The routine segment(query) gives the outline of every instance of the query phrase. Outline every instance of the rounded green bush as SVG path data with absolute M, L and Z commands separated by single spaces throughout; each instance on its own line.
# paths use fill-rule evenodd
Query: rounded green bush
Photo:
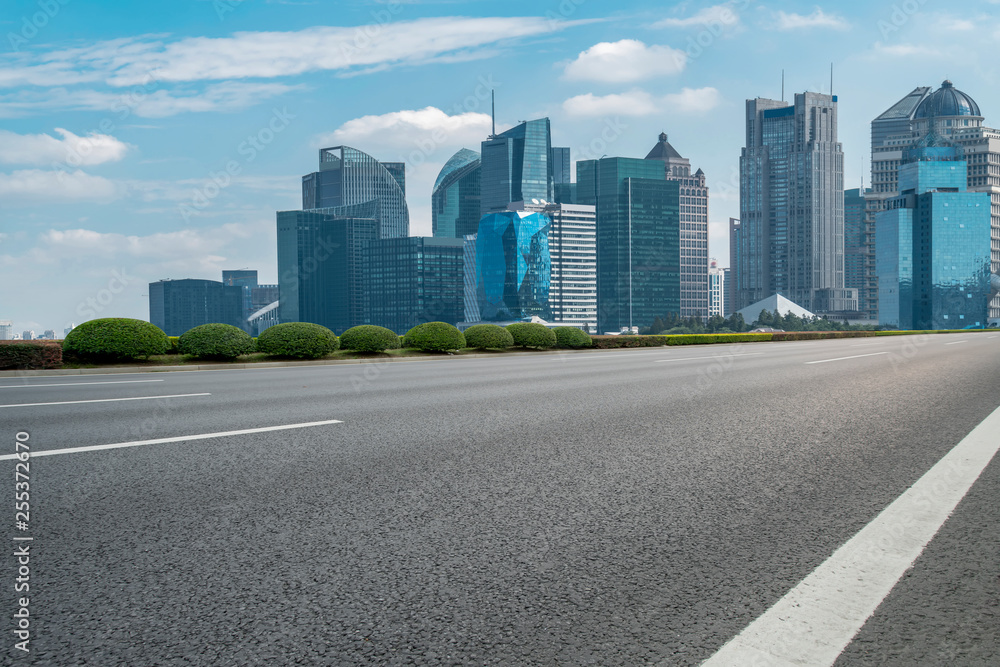
M 300 358 L 320 358 L 337 350 L 340 346 L 340 340 L 331 330 L 318 324 L 299 322 L 276 324 L 263 331 L 257 339 L 257 351 L 273 356 Z
M 210 359 L 232 360 L 242 355 L 252 353 L 255 349 L 255 344 L 253 338 L 243 330 L 233 325 L 220 323 L 209 323 L 192 328 L 180 336 L 178 346 L 179 353 L 199 358 Z
M 514 346 L 514 339 L 510 332 L 503 327 L 495 324 L 478 324 L 472 326 L 465 330 L 464 334 L 467 346 L 470 348 L 485 349 L 506 349 Z
M 372 325 L 359 325 L 345 331 L 340 338 L 342 349 L 360 352 L 381 352 L 388 349 L 400 349 L 400 337 L 393 331 L 384 327 Z
M 512 335 L 515 345 L 521 347 L 528 347 L 540 349 L 545 349 L 554 347 L 557 342 L 555 333 L 550 329 L 541 324 L 535 323 L 520 322 L 508 325 L 506 328 Z
M 405 336 L 404 343 L 405 347 L 414 348 L 425 351 L 449 351 L 462 349 L 466 347 L 466 341 L 462 332 L 452 325 L 444 322 L 431 322 L 418 325 L 409 330 Z
M 127 318 L 101 318 L 82 323 L 67 334 L 63 342 L 63 351 L 81 358 L 87 358 L 97 360 L 117 360 L 144 359 L 154 355 L 166 353 L 170 346 L 167 335 L 159 328 L 146 321 Z
M 553 329 L 556 338 L 557 346 L 561 348 L 580 348 L 589 347 L 593 344 L 589 335 L 579 328 L 566 326 L 561 326 Z

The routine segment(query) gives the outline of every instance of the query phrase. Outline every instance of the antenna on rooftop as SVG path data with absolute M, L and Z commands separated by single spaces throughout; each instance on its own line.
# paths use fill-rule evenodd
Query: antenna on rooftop
M 495 126 L 495 90 L 491 90 L 491 110 L 492 126 L 492 130 L 491 137 L 496 137 Z
M 831 61 L 830 70 L 830 92 L 831 98 L 833 95 L 833 86 L 834 66 L 832 62 Z
M 781 101 L 784 102 L 785 100 L 785 83 L 784 68 L 781 71 Z

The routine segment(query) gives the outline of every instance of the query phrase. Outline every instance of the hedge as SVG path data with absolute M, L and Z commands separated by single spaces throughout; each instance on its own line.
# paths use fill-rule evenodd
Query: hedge
M 152 355 L 166 353 L 170 346 L 168 338 L 162 330 L 147 321 L 125 318 L 101 318 L 82 323 L 68 333 L 62 345 L 63 352 L 85 359 L 104 360 L 126 360 L 147 358 Z
M 466 345 L 466 340 L 462 332 L 452 325 L 444 322 L 430 322 L 417 325 L 409 330 L 405 336 L 404 343 L 405 347 L 418 349 L 424 351 L 434 351 L 443 352 L 464 349 Z
M 545 349 L 555 347 L 557 341 L 555 332 L 541 324 L 521 322 L 507 325 L 506 329 L 510 332 L 514 340 L 515 345 L 521 347 L 528 347 L 540 349 Z
M 240 356 L 254 352 L 255 346 L 253 338 L 243 330 L 233 325 L 220 323 L 209 323 L 192 328 L 180 336 L 178 350 L 182 354 L 204 359 L 232 360 Z
M 331 330 L 318 324 L 299 322 L 276 324 L 261 332 L 257 340 L 257 351 L 273 356 L 300 358 L 320 358 L 338 350 L 341 341 Z
M 503 327 L 495 324 L 478 324 L 472 326 L 465 330 L 464 334 L 467 347 L 479 349 L 506 349 L 514 346 L 514 341 L 513 337 L 509 331 Z
M 380 352 L 390 349 L 399 349 L 401 344 L 399 336 L 389 328 L 373 325 L 359 325 L 346 330 L 340 337 L 341 349 L 350 350 L 358 352 Z
M 592 342 L 591 337 L 582 330 L 576 327 L 563 326 L 553 328 L 556 338 L 557 346 L 561 348 L 577 348 L 592 347 Z
M 57 368 L 62 367 L 62 348 L 59 344 L 30 341 L 5 342 L 0 345 L 0 369 L 34 369 Z

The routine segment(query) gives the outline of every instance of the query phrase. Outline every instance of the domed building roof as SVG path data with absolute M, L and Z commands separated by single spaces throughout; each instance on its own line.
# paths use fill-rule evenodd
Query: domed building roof
M 976 102 L 968 95 L 954 87 L 951 81 L 945 80 L 939 89 L 927 97 L 919 104 L 914 113 L 914 118 L 948 117 L 957 116 L 981 116 L 980 108 Z
M 462 148 L 451 157 L 442 168 L 438 175 L 433 188 L 433 192 L 436 192 L 447 178 L 454 173 L 472 164 L 480 162 L 481 157 L 479 153 L 468 149 Z

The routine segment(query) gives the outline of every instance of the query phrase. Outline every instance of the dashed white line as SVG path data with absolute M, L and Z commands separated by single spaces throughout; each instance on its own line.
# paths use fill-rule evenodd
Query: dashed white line
M 74 401 L 50 402 L 36 403 L 0 405 L 0 408 L 7 408 L 30 407 L 61 405 L 114 402 L 148 400 L 189 397 L 210 396 L 210 393 L 194 393 L 192 394 L 166 395 L 104 399 L 97 399 Z
M 41 384 L 10 385 L 0 386 L 0 389 L 14 389 L 23 388 L 46 387 L 66 387 L 92 385 L 109 385 L 118 384 L 141 383 L 147 383 L 162 382 L 165 380 L 159 379 L 154 380 L 115 381 L 95 382 L 84 382 Z
M 848 356 L 830 359 L 820 360 L 815 361 L 805 362 L 807 365 L 824 363 L 859 358 L 882 355 L 888 354 L 888 352 L 879 352 L 875 353 Z
M 765 353 L 760 352 L 758 353 L 726 354 L 721 354 L 709 356 L 676 358 L 655 360 L 654 363 L 674 362 L 694 360 L 715 359 L 721 359 L 731 357 L 739 358 L 743 357 L 764 355 Z
M 922 552 L 1000 448 L 1000 409 L 997 409 L 903 494 L 760 617 L 703 663 L 701 667 L 730 667 L 734 665 L 766 665 L 777 667 L 833 665 L 840 654 Z
M 960 340 L 958 341 L 952 341 L 954 342 L 945 343 L 945 345 L 951 345 L 965 343 L 969 341 L 967 340 Z
M 136 447 L 149 445 L 191 441 L 267 432 L 314 427 L 325 425 L 343 423 L 339 420 L 327 420 L 323 421 L 254 428 L 231 431 L 181 436 L 140 441 L 136 441 L 53 450 L 31 451 L 31 458 L 114 449 Z M 1 455 L 0 460 L 11 460 L 17 458 L 17 454 Z

